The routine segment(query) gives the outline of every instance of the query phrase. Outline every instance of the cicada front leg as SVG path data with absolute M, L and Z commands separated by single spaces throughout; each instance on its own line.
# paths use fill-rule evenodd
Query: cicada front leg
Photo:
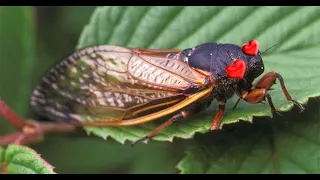
M 292 98 L 285 86 L 284 81 L 282 77 L 279 73 L 273 72 L 268 72 L 257 82 L 253 89 L 248 92 L 249 91 L 243 91 L 242 93 L 243 99 L 249 103 L 258 103 L 263 101 L 267 99 L 272 112 L 277 112 L 276 108 L 275 108 L 271 97 L 268 93 L 268 92 L 273 84 L 275 84 L 276 79 L 278 79 L 280 83 L 281 87 L 282 90 L 287 100 L 293 103 L 297 106 L 299 107 L 300 111 L 301 112 L 305 110 L 304 106 Z

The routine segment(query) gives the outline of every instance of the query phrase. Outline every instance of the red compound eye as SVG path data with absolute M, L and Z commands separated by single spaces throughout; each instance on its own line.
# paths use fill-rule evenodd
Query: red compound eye
M 243 45 L 242 50 L 246 55 L 255 56 L 258 54 L 259 44 L 256 40 L 252 40 L 247 43 Z
M 233 64 L 229 65 L 226 67 L 226 71 L 227 77 L 232 78 L 238 79 L 242 79 L 245 73 L 246 69 L 246 65 L 244 61 L 242 60 L 236 59 Z

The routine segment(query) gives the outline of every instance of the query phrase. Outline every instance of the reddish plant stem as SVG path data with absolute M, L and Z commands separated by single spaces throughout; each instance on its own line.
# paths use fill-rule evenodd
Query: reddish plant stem
M 9 108 L 4 101 L 0 98 L 0 115 L 4 116 L 9 122 L 18 132 L 12 133 L 4 136 L 0 136 L 0 146 L 5 145 L 11 144 L 15 144 L 20 145 L 33 143 L 41 141 L 43 138 L 44 134 L 49 133 L 56 133 L 75 132 L 78 127 L 82 127 L 80 123 L 76 123 L 72 124 L 73 123 L 57 122 L 42 122 L 31 120 L 26 120 L 22 118 Z
M 79 124 L 74 124 L 59 122 L 47 122 L 41 123 L 34 121 L 31 122 L 38 124 L 39 128 L 44 133 L 52 133 L 50 132 L 58 133 L 71 132 L 76 130 L 77 128 L 82 126 Z
M 2 169 L 1 174 L 7 174 L 7 163 L 6 162 L 2 162 Z
M 20 130 L 22 129 L 25 124 L 25 123 L 24 119 L 20 118 L 14 111 L 10 109 L 2 99 L 0 99 L 0 115 L 1 115 L 6 119 L 9 121 L 9 122 L 15 129 Z
M 17 142 L 15 141 L 21 138 L 22 135 L 23 137 L 24 133 L 20 132 L 15 132 L 4 136 L 0 136 L 0 146 L 6 145 L 9 144 Z

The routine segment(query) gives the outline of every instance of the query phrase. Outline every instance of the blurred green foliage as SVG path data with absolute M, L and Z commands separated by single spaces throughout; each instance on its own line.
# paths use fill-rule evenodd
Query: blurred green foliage
M 33 8 L 15 7 L 1 7 L 0 10 L 0 59 L 0 74 L 0 95 L 7 103 L 7 104 L 15 109 L 17 113 L 25 115 L 29 111 L 25 108 L 29 101 L 29 97 L 32 87 L 30 80 L 33 76 L 34 65 L 36 60 L 35 53 L 35 29 L 33 17 L 34 13 Z M 1 130 L 7 132 L 12 129 L 4 127 L 4 122 L 1 120 L 0 125 Z M 18 82 L 20 83 L 13 83 Z

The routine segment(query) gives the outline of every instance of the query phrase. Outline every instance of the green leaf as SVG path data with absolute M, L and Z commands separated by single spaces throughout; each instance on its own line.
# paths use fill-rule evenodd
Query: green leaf
M 175 48 L 189 48 L 205 42 L 211 42 L 232 43 L 241 45 L 251 39 L 257 39 L 262 51 L 275 44 L 274 48 L 263 55 L 266 72 L 273 70 L 281 74 L 292 97 L 302 103 L 307 103 L 309 97 L 316 97 L 320 95 L 320 81 L 319 77 L 320 55 L 320 38 L 318 38 L 320 22 L 320 7 L 99 7 L 94 12 L 89 23 L 84 29 L 78 43 L 78 48 L 100 44 L 110 44 L 138 48 L 162 48 L 166 49 Z M 192 138 L 196 132 L 206 133 L 217 110 L 216 100 L 207 110 L 185 120 L 175 123 L 161 132 L 152 139 L 162 141 L 172 141 L 174 137 L 187 138 Z M 106 138 L 110 136 L 119 142 L 123 143 L 127 140 L 131 141 L 144 136 L 156 127 L 155 123 L 149 123 L 133 127 L 101 128 L 86 127 L 87 132 Z M 231 110 L 237 98 L 235 96 L 227 102 L 227 109 L 222 124 L 238 122 L 239 120 L 252 121 L 253 116 L 272 116 L 268 104 L 248 104 L 241 101 L 235 112 Z M 270 92 L 277 110 L 289 111 L 294 105 L 287 101 L 281 91 L 279 84 L 272 86 L 275 90 Z
M 40 155 L 30 148 L 25 146 L 16 145 L 10 144 L 5 151 L 5 153 L 0 153 L 5 155 L 0 159 L 2 164 L 4 161 L 6 165 L 6 170 L 7 174 L 55 174 L 53 171 L 53 167 L 47 162 L 40 157 Z M 1 146 L 1 151 L 3 151 L 3 149 Z
M 34 11 L 33 7 L 23 6 L 20 7 L 16 6 L 12 6 L 8 7 L 0 7 L 0 84 L 0 98 L 4 99 L 6 103 L 16 111 L 19 115 L 24 116 L 28 113 L 27 105 L 29 104 L 29 96 L 31 92 L 32 83 L 30 83 L 30 79 L 33 79 L 34 74 L 35 50 L 35 42 Z M 0 126 L 2 132 L 10 130 L 3 122 L 7 122 L 0 116 Z
M 274 146 L 278 161 L 279 172 L 285 174 L 308 174 L 312 173 L 319 174 L 320 172 L 320 117 L 320 99 L 310 101 L 308 109 L 305 113 L 299 113 L 298 109 L 290 113 L 284 115 L 291 120 L 283 124 L 283 117 L 277 118 L 273 121 L 264 121 L 268 123 L 260 123 L 263 121 L 258 121 L 251 124 L 247 123 L 236 127 L 233 131 L 227 130 L 200 138 L 198 142 L 187 150 L 186 155 L 177 166 L 181 173 L 186 174 L 198 174 L 202 173 L 217 174 L 224 174 L 247 173 L 251 174 L 262 173 L 275 173 L 274 160 L 272 150 Z

